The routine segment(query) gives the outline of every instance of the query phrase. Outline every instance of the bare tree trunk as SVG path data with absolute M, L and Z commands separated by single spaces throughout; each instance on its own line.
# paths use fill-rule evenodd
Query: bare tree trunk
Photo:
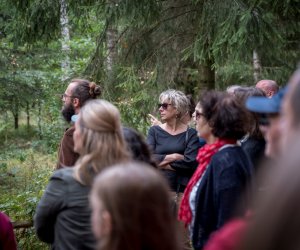
M 199 65 L 199 70 L 198 68 L 199 74 L 199 84 L 200 90 L 204 90 L 215 89 L 215 71 L 212 66 L 213 64 L 214 63 L 210 60 L 207 60 L 205 64 L 203 64 Z
M 262 70 L 260 59 L 258 54 L 256 50 L 253 50 L 253 70 L 254 68 L 253 75 L 255 83 L 259 81 L 261 76 L 261 68 Z
M 14 128 L 17 130 L 19 127 L 19 101 L 17 100 L 15 100 L 14 107 L 13 106 L 13 110 L 12 114 L 13 112 L 14 122 Z
M 113 81 L 114 77 L 113 69 L 117 59 L 118 54 L 117 49 L 117 45 L 118 31 L 116 27 L 113 26 L 115 25 L 109 25 L 106 35 L 107 49 L 106 68 L 109 82 L 111 83 Z
M 39 99 L 38 101 L 38 124 L 39 138 L 42 139 L 42 117 L 41 119 L 42 115 L 41 113 L 42 113 L 41 101 Z
M 30 102 L 26 101 L 26 109 L 27 123 L 27 129 L 29 129 L 30 125 L 30 114 L 29 103 Z
M 62 46 L 62 50 L 63 58 L 61 63 L 62 75 L 62 81 L 66 80 L 69 76 L 70 72 L 70 56 L 69 58 L 70 47 L 69 45 L 70 41 L 69 22 L 67 12 L 67 0 L 60 0 L 60 16 L 61 34 L 62 38 L 61 40 Z

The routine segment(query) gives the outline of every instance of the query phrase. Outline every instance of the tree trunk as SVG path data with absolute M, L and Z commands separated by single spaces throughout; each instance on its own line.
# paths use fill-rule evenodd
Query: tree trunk
M 70 60 L 69 55 L 70 51 L 70 47 L 69 45 L 70 41 L 69 22 L 67 12 L 67 0 L 60 0 L 60 16 L 61 34 L 62 38 L 61 40 L 62 46 L 62 50 L 63 58 L 61 63 L 62 77 L 62 81 L 64 81 L 69 78 L 70 70 Z
M 108 80 L 111 84 L 112 83 L 114 79 L 114 73 L 113 69 L 117 59 L 118 54 L 117 49 L 117 43 L 118 33 L 117 28 L 110 24 L 107 30 L 106 36 L 107 48 L 106 68 L 107 72 Z
M 18 124 L 19 118 L 19 104 L 18 100 L 15 100 L 14 107 L 14 109 L 12 113 L 13 113 L 14 121 L 14 128 L 17 130 L 19 127 L 19 122 Z
M 254 71 L 253 72 L 254 82 L 256 83 L 260 80 L 261 76 L 261 68 L 262 70 L 260 59 L 258 54 L 256 50 L 253 50 L 253 67 Z
M 30 123 L 30 114 L 29 103 L 27 100 L 26 105 L 26 109 L 27 123 L 27 128 L 29 131 Z
M 214 63 L 210 60 L 207 60 L 205 64 L 203 64 L 199 65 L 199 70 L 198 68 L 199 74 L 199 88 L 200 90 L 204 90 L 215 89 L 215 71 L 212 66 L 213 64 Z
M 42 128 L 41 123 L 42 123 L 41 119 L 42 115 L 41 113 L 42 113 L 41 101 L 39 99 L 38 102 L 38 124 L 39 138 L 42 139 Z

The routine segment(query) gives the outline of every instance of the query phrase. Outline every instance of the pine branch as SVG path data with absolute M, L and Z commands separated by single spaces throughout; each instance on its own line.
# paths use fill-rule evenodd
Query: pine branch
M 157 22 L 154 26 L 149 28 L 149 29 L 144 32 L 133 42 L 125 56 L 125 59 L 127 59 L 132 50 L 139 41 L 145 36 L 155 31 L 162 23 L 172 20 L 189 13 L 196 11 L 196 9 L 192 9 L 192 10 L 187 11 L 173 16 L 162 20 Z

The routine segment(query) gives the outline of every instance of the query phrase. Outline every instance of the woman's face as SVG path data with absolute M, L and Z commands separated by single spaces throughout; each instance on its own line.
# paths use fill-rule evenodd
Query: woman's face
M 82 150 L 83 144 L 82 142 L 81 129 L 79 124 L 80 116 L 79 114 L 77 121 L 75 123 L 75 130 L 73 134 L 74 147 L 74 151 L 80 154 L 80 153 Z
M 170 100 L 168 99 L 162 99 L 164 100 L 160 100 L 159 107 L 159 111 L 161 119 L 161 120 L 165 122 L 176 118 L 177 113 L 178 113 L 176 108 L 172 105 Z
M 92 193 L 91 198 L 92 214 L 91 218 L 92 222 L 92 229 L 93 233 L 96 238 L 96 239 L 100 239 L 109 235 L 111 231 L 111 225 L 110 216 L 108 212 L 104 209 L 103 203 L 98 197 L 97 198 L 95 193 Z
M 196 129 L 198 133 L 198 136 L 206 140 L 210 137 L 212 133 L 211 130 L 212 130 L 207 121 L 205 117 L 203 116 L 202 109 L 201 105 L 198 103 L 195 109 L 195 111 L 193 115 L 195 117 L 196 123 Z

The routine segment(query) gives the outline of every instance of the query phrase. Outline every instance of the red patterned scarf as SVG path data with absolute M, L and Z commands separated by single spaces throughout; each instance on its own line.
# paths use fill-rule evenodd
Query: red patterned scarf
M 196 159 L 199 163 L 199 164 L 195 172 L 191 178 L 186 188 L 185 189 L 181 204 L 179 209 L 178 218 L 178 219 L 184 221 L 186 226 L 191 223 L 192 218 L 192 214 L 191 209 L 189 204 L 189 200 L 190 194 L 193 188 L 202 176 L 211 160 L 211 157 L 223 146 L 227 144 L 235 144 L 237 140 L 219 139 L 214 143 L 212 144 L 207 144 L 202 147 L 199 151 Z

